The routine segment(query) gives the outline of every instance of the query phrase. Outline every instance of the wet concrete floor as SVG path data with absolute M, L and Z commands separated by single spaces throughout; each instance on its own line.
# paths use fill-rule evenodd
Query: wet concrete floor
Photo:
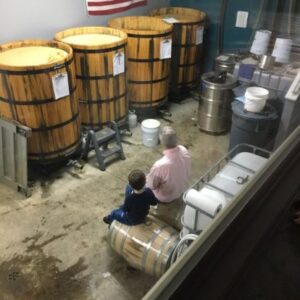
M 162 149 L 160 145 L 153 148 L 147 148 L 142 145 L 141 130 L 139 126 L 133 130 L 133 137 L 124 137 L 124 146 L 126 161 L 118 160 L 108 165 L 106 172 L 98 170 L 95 158 L 91 157 L 83 169 L 77 169 L 73 166 L 61 168 L 42 179 L 35 180 L 32 184 L 32 196 L 27 199 L 4 185 L 0 185 L 0 299 L 4 300 L 93 299 L 131 299 L 141 299 L 157 279 L 141 272 L 128 269 L 125 260 L 114 252 L 106 242 L 107 226 L 102 221 L 102 217 L 114 208 L 122 203 L 124 187 L 126 183 L 127 174 L 135 167 L 148 172 L 154 161 L 161 157 Z M 187 99 L 181 104 L 171 104 L 172 117 L 169 118 L 178 133 L 180 143 L 187 146 L 192 156 L 193 174 L 191 184 L 228 151 L 228 135 L 209 135 L 199 131 L 196 125 L 197 109 L 198 103 L 192 99 Z M 163 125 L 170 124 L 164 120 L 160 120 Z

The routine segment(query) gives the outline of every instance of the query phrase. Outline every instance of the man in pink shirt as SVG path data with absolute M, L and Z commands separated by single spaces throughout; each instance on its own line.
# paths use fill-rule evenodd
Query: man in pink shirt
M 160 133 L 160 140 L 165 149 L 163 153 L 164 155 L 162 158 L 155 162 L 148 175 L 146 185 L 151 188 L 154 194 L 159 201 L 157 209 L 153 209 L 151 213 L 178 229 L 182 228 L 180 220 L 182 214 L 183 202 L 181 198 L 182 194 L 188 187 L 188 181 L 191 174 L 191 159 L 190 155 L 185 147 L 177 144 L 177 138 L 175 130 L 169 126 L 165 126 Z

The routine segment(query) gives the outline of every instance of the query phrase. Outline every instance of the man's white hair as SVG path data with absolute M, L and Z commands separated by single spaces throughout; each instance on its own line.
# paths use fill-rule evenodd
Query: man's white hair
M 160 141 L 163 146 L 168 149 L 171 148 L 173 148 L 177 146 L 177 136 L 176 132 L 172 127 L 168 126 L 164 126 L 161 131 L 160 134 Z

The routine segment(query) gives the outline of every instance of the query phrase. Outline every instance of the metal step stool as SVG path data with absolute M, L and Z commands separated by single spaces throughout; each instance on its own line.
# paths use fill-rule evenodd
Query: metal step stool
M 92 130 L 88 131 L 87 139 L 85 144 L 83 153 L 82 158 L 87 161 L 88 157 L 88 153 L 92 150 L 95 150 L 97 159 L 99 166 L 100 170 L 105 171 L 106 167 L 105 163 L 105 159 L 114 154 L 118 154 L 120 159 L 124 160 L 126 159 L 124 154 L 123 149 L 121 142 L 119 131 L 117 124 L 115 122 L 111 122 L 111 126 L 108 126 L 100 130 L 95 132 Z M 115 141 L 117 145 L 111 148 L 108 148 L 108 144 L 113 141 Z

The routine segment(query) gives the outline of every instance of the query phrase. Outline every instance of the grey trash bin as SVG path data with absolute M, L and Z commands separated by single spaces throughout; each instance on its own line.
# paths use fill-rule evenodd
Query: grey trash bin
M 248 144 L 267 149 L 272 151 L 272 143 L 275 137 L 276 132 L 273 130 L 277 123 L 278 114 L 275 108 L 271 105 L 267 104 L 262 112 L 256 113 L 249 112 L 244 109 L 244 104 L 239 101 L 234 101 L 232 104 L 232 124 L 230 134 L 230 140 L 229 151 L 235 146 L 239 144 Z

